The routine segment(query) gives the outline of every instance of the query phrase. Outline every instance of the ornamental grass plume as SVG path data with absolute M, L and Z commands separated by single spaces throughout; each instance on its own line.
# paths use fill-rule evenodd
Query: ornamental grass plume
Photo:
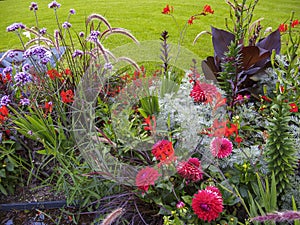
M 205 190 L 200 190 L 193 196 L 192 203 L 192 208 L 194 212 L 198 217 L 199 219 L 210 222 L 210 221 L 215 220 L 219 217 L 220 214 L 223 210 L 223 202 L 222 197 L 217 187 L 208 186 Z
M 203 177 L 203 173 L 202 169 L 201 164 L 198 158 L 190 158 L 188 161 L 184 162 L 179 162 L 177 168 L 176 166 L 177 172 L 178 174 L 185 179 L 189 181 L 196 182 L 202 179 Z
M 102 221 L 101 225 L 111 225 L 117 218 L 123 214 L 124 210 L 123 208 L 118 208 L 116 209 L 106 216 L 106 218 Z

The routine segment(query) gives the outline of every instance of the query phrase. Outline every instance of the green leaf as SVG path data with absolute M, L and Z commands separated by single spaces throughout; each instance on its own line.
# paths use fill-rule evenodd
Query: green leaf
M 192 202 L 192 196 L 188 195 L 187 196 L 183 196 L 181 197 L 185 203 L 189 204 L 190 206 Z
M 0 184 L 0 189 L 1 193 L 7 196 L 8 194 L 4 187 L 3 188 L 2 184 Z

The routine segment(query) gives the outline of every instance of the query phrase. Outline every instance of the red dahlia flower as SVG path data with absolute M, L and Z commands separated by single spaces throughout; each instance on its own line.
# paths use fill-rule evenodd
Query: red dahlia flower
M 164 161 L 168 159 L 173 157 L 174 155 L 174 150 L 171 142 L 167 140 L 161 140 L 154 144 L 154 146 L 152 148 L 152 154 L 155 156 L 156 160 Z
M 190 93 L 190 97 L 192 97 L 195 103 L 201 103 L 206 101 L 207 100 L 206 96 L 199 83 L 197 82 L 196 82 L 193 87 L 193 88 Z
M 199 190 L 194 196 L 192 200 L 192 208 L 194 212 L 198 217 L 198 218 L 209 222 L 218 218 L 220 213 L 223 211 L 223 203 L 221 195 L 217 187 L 208 186 L 205 190 Z
M 148 191 L 150 185 L 154 185 L 156 180 L 157 180 L 159 176 L 161 176 L 162 175 L 158 173 L 158 171 L 151 167 L 147 167 L 141 170 L 140 170 L 136 176 L 136 185 L 138 188 L 139 189 L 144 191 Z
M 231 141 L 226 138 L 217 137 L 213 139 L 210 145 L 210 149 L 213 156 L 216 157 L 220 158 L 224 158 L 230 155 L 231 154 L 233 145 L 232 145 Z
M 198 158 L 190 158 L 188 161 L 184 162 L 179 162 L 177 167 L 176 168 L 179 175 L 184 178 L 190 181 L 195 182 L 196 182 L 202 179 L 203 177 L 203 173 L 202 169 L 201 164 Z

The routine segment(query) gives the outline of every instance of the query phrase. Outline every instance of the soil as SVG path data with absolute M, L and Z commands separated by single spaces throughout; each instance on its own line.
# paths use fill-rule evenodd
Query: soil
M 60 209 L 38 209 L 30 210 L 14 211 L 16 210 L 8 211 L 0 211 L 0 224 L 7 225 L 32 225 L 73 224 L 92 224 L 95 219 L 95 215 L 90 213 L 82 213 L 74 207 L 65 207 Z M 26 187 L 18 187 L 14 195 L 0 195 L 0 204 L 5 204 L 37 202 L 66 200 L 64 194 L 53 192 L 51 187 L 32 188 Z

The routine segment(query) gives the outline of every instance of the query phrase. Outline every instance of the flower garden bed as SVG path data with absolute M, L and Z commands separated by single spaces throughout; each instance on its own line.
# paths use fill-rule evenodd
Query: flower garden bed
M 194 43 L 199 43 L 203 34 L 210 33 L 215 54 L 202 61 L 181 46 L 184 37 L 181 35 L 177 45 L 169 44 L 168 31 L 162 31 L 159 43 L 141 43 L 126 29 L 112 26 L 106 18 L 98 14 L 92 14 L 86 20 L 85 30 L 72 34 L 70 19 L 76 12 L 71 8 L 66 21 L 60 22 L 57 12 L 62 6 L 54 0 L 47 6 L 53 11 L 58 26 L 53 35 L 37 25 L 30 28 L 18 22 L 7 27 L 7 31 L 16 34 L 20 39 L 23 49 L 6 51 L 0 58 L 2 67 L 0 79 L 0 115 L 1 133 L 0 146 L 2 167 L 0 171 L 1 211 L 2 223 L 85 224 L 199 224 L 275 224 L 279 222 L 299 224 L 300 186 L 300 132 L 298 107 L 300 103 L 299 74 L 299 21 L 292 12 L 290 20 L 272 31 L 268 28 L 263 32 L 263 19 L 251 21 L 257 2 L 228 2 L 230 13 L 227 30 L 212 27 L 210 32 L 200 32 L 195 38 Z M 119 56 L 105 48 L 104 43 L 113 35 L 122 35 L 133 41 L 138 57 Z M 205 16 L 213 16 L 214 10 L 206 4 L 202 10 L 189 18 L 180 33 L 185 34 L 186 28 Z M 162 16 L 170 16 L 175 19 L 175 6 L 166 5 L 162 10 Z M 35 36 L 26 44 L 21 35 L 24 30 Z M 30 8 L 37 19 L 38 5 L 32 1 Z M 124 49 L 132 50 L 127 44 Z

